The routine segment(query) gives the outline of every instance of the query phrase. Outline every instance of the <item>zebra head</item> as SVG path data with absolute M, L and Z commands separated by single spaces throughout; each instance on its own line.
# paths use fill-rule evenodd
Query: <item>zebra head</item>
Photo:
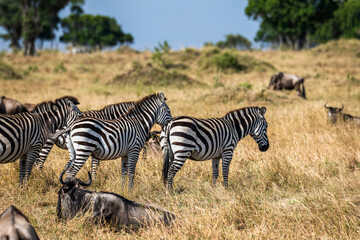
M 259 147 L 259 150 L 264 152 L 265 151 L 269 148 L 269 143 L 267 133 L 267 127 L 268 125 L 266 120 L 264 116 L 266 111 L 265 107 L 260 108 L 257 108 L 256 114 L 256 118 L 255 118 L 252 130 L 250 132 L 250 136 L 255 140 Z
M 66 96 L 55 100 L 55 104 L 59 107 L 59 111 L 57 115 L 58 123 L 58 129 L 61 128 L 67 127 L 71 125 L 73 121 L 82 116 L 81 112 L 75 104 L 79 104 L 78 100 L 74 97 L 68 96 Z
M 162 92 L 161 92 L 157 94 L 157 95 L 160 102 L 160 106 L 158 108 L 157 112 L 156 123 L 162 126 L 162 127 L 168 123 L 172 118 L 172 116 L 169 108 L 165 101 L 166 101 L 166 98 Z

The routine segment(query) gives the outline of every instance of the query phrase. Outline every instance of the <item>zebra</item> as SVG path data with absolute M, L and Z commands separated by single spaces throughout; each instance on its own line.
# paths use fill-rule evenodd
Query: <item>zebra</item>
M 121 102 L 123 103 L 118 103 L 106 106 L 99 110 L 94 110 L 86 111 L 82 112 L 84 117 L 93 117 L 108 120 L 115 119 L 120 117 L 127 112 L 130 108 L 134 106 L 134 102 Z M 40 151 L 39 158 L 35 161 L 35 165 L 38 170 L 42 170 L 47 157 L 51 150 L 54 144 L 58 146 L 59 148 L 67 150 L 67 145 L 66 143 L 68 134 L 64 133 L 59 136 L 55 141 L 48 139 L 44 146 Z M 92 174 L 95 175 L 96 173 L 96 166 L 100 163 L 94 159 L 92 159 Z
M 163 126 L 170 121 L 172 117 L 169 108 L 165 102 L 166 98 L 162 92 L 146 96 L 138 101 L 134 105 L 122 118 L 111 120 L 106 120 L 89 117 L 82 118 L 75 121 L 69 133 L 70 137 L 68 143 L 69 154 L 71 158 L 67 165 L 68 169 L 67 177 L 74 177 L 83 165 L 89 156 L 97 160 L 112 160 L 121 157 L 121 164 L 122 186 L 124 186 L 126 176 L 129 172 L 129 189 L 132 188 L 136 164 L 141 150 L 145 142 L 149 135 L 151 129 L 155 123 Z
M 28 181 L 35 159 L 37 158 L 42 147 L 48 138 L 55 138 L 65 130 L 67 124 L 69 124 L 81 115 L 81 113 L 74 103 L 78 99 L 67 96 L 54 101 L 44 102 L 36 106 L 34 112 L 21 113 L 14 115 L 8 115 L 0 114 L 0 163 L 3 164 L 13 162 L 20 158 L 20 171 L 19 186 Z
M 220 118 L 200 119 L 184 116 L 173 118 L 162 131 L 160 139 L 164 157 L 162 176 L 167 191 L 172 190 L 172 186 L 173 178 L 183 165 L 188 158 L 197 161 L 202 161 L 212 159 L 212 166 L 213 170 L 212 183 L 214 187 L 219 173 L 219 166 L 220 158 L 222 158 L 222 164 L 224 187 L 228 187 L 228 178 L 229 166 L 232 159 L 234 150 L 240 140 L 249 134 L 257 143 L 260 151 L 266 151 L 269 147 L 269 143 L 267 133 L 267 127 L 268 125 L 264 116 L 267 108 L 251 107 L 247 107 L 228 112 L 224 117 Z

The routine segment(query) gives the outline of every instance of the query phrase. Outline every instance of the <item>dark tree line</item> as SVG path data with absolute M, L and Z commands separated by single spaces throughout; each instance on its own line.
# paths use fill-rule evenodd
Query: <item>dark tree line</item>
M 347 38 L 360 38 L 360 0 L 248 0 L 248 5 L 245 10 L 246 15 L 254 19 L 258 19 L 261 21 L 260 28 L 254 41 L 267 42 L 280 47 L 284 46 L 294 49 L 308 48 L 313 44 L 323 43 L 335 39 L 342 37 Z
M 6 33 L 1 35 L 0 37 L 10 42 L 10 47 L 15 50 L 24 49 L 24 55 L 35 55 L 35 45 L 36 41 L 42 42 L 46 40 L 55 40 L 55 32 L 61 22 L 65 34 L 60 39 L 64 42 L 70 42 L 76 45 L 86 46 L 92 49 L 101 49 L 107 46 L 113 46 L 117 44 L 132 43 L 134 38 L 129 34 L 125 34 L 121 29 L 121 26 L 117 24 L 115 19 L 105 16 L 84 14 L 79 4 L 83 4 L 85 0 L 0 0 L 0 25 L 5 29 Z M 64 19 L 60 19 L 59 12 L 69 4 L 72 5 L 70 16 Z

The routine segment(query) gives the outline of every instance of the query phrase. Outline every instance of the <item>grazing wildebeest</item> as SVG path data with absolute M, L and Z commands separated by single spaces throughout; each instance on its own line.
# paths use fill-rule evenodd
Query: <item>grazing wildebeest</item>
M 343 108 L 344 110 L 344 106 L 343 103 L 341 108 L 332 107 L 328 107 L 326 102 L 324 105 L 324 106 L 327 110 L 328 108 L 328 121 L 333 124 L 337 122 L 338 118 L 339 119 L 345 122 L 352 122 L 358 125 L 360 125 L 360 117 L 355 117 L 349 114 L 343 113 L 342 112 Z
M 39 238 L 34 228 L 30 223 L 26 216 L 18 209 L 12 205 L 6 209 L 0 216 L 0 240 L 6 239 L 15 240 L 21 239 L 32 240 L 39 239 Z
M 3 114 L 15 114 L 23 112 L 28 112 L 28 110 L 21 104 L 16 100 L 14 99 L 8 98 L 4 96 L 1 96 L 0 99 L 0 113 Z
M 292 74 L 287 74 L 282 72 L 278 72 L 278 73 L 272 76 L 269 83 L 268 90 L 272 85 L 274 90 L 283 90 L 281 89 L 291 90 L 295 89 L 298 93 L 298 95 L 304 98 L 306 98 L 304 83 L 304 78 L 302 77 L 296 76 Z
M 145 143 L 143 149 L 143 154 L 142 158 L 145 159 L 147 158 L 147 155 L 148 151 L 160 152 L 161 151 L 160 140 L 160 131 L 151 131 L 148 137 L 148 138 Z
M 89 179 L 86 183 L 76 177 L 62 179 L 66 169 L 60 175 L 59 181 L 63 186 L 58 192 L 57 215 L 59 219 L 70 220 L 80 213 L 90 212 L 91 216 L 86 219 L 97 224 L 111 223 L 109 224 L 116 227 L 137 227 L 160 222 L 167 224 L 171 223 L 175 219 L 175 215 L 159 207 L 154 206 L 131 201 L 117 194 L 109 192 L 95 192 L 80 188 L 80 186 L 88 186 L 92 183 L 91 175 L 88 171 Z

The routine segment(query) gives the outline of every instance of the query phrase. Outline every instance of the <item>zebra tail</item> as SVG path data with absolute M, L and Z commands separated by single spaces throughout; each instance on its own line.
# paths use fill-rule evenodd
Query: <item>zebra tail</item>
M 168 172 L 170 167 L 173 160 L 173 156 L 171 147 L 169 139 L 169 131 L 170 127 L 168 126 L 165 130 L 165 142 L 163 154 L 163 164 L 162 175 L 162 179 L 165 186 L 167 184 L 168 176 Z

